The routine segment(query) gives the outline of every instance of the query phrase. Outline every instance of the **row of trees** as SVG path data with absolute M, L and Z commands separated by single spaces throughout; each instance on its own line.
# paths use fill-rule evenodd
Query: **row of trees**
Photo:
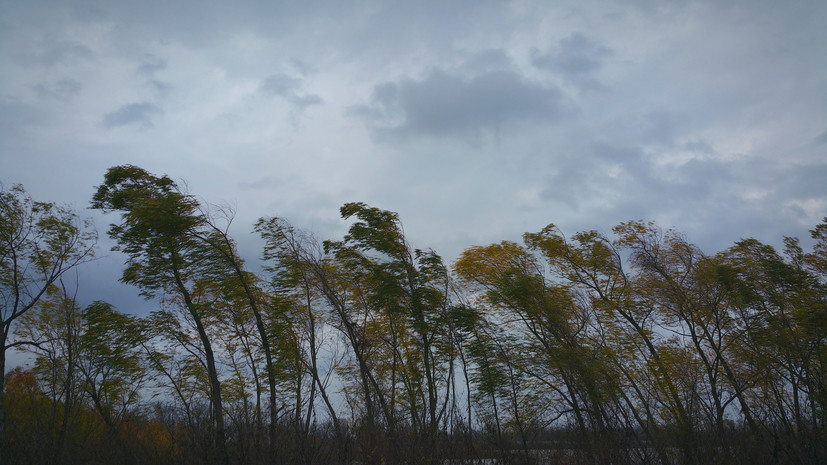
M 827 460 L 827 374 L 827 219 L 813 230 L 814 250 L 806 253 L 795 238 L 786 238 L 783 253 L 750 238 L 714 255 L 706 255 L 679 234 L 642 221 L 619 224 L 610 237 L 591 230 L 567 237 L 553 225 L 525 236 L 523 245 L 509 241 L 466 249 L 450 270 L 436 253 L 409 245 L 397 214 L 357 203 L 343 205 L 341 215 L 353 222 L 342 240 L 320 242 L 280 218 L 263 218 L 254 226 L 264 243 L 262 273 L 250 272 L 229 233 L 232 212 L 199 202 L 169 179 L 130 165 L 110 168 L 93 198 L 92 207 L 121 216 L 108 232 L 127 259 L 121 281 L 135 285 L 155 310 L 141 317 L 123 314 L 105 301 L 81 308 L 64 275 L 91 258 L 95 233 L 69 209 L 30 200 L 19 186 L 3 192 L 0 243 L 4 373 L 5 349 L 18 348 L 37 355 L 33 369 L 8 372 L 0 403 L 0 463 L 437 463 L 492 458 L 508 463 L 567 461 L 571 463 L 822 463 Z

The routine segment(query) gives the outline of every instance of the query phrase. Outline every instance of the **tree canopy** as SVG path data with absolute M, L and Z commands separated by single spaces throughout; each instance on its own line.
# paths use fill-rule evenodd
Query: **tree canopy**
M 135 286 L 146 299 L 146 312 L 132 316 L 101 300 L 82 305 L 62 276 L 92 258 L 96 233 L 69 208 L 31 200 L 19 185 L 2 193 L 0 224 L 0 291 L 4 350 L 14 348 L 34 354 L 34 367 L 7 372 L 0 399 L 0 460 L 4 463 L 459 463 L 581 463 L 585 464 L 816 463 L 827 461 L 827 217 L 812 229 L 812 250 L 805 250 L 799 238 L 783 238 L 783 251 L 754 239 L 743 239 L 722 251 L 707 253 L 680 233 L 645 221 L 622 222 L 606 232 L 591 230 L 567 235 L 553 223 L 521 240 L 470 246 L 449 266 L 434 250 L 413 246 L 397 213 L 357 202 L 342 205 L 339 215 L 350 224 L 344 237 L 322 240 L 278 217 L 264 215 L 253 228 L 263 241 L 260 272 L 248 268 L 231 234 L 232 212 L 199 201 L 167 176 L 157 176 L 133 165 L 111 167 L 93 196 L 92 208 L 120 215 L 108 232 L 125 259 L 121 281 Z

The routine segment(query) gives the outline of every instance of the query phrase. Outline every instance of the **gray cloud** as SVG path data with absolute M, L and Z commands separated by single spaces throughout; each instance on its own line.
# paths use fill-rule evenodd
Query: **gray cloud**
M 81 43 L 74 41 L 64 41 L 60 40 L 47 43 L 34 51 L 21 53 L 17 55 L 23 62 L 51 67 L 64 64 L 71 64 L 78 61 L 94 59 L 95 55 L 91 49 Z
M 511 70 L 490 70 L 469 77 L 440 70 L 434 70 L 426 77 L 420 80 L 407 79 L 396 82 L 387 82 L 375 86 L 370 104 L 351 107 L 350 112 L 363 118 L 376 133 L 406 136 L 450 137 L 477 137 L 484 131 L 497 132 L 507 126 L 529 121 L 547 121 L 556 119 L 563 113 L 561 92 L 555 87 L 531 81 Z
M 108 129 L 134 125 L 141 129 L 148 129 L 154 126 L 152 118 L 163 113 L 159 107 L 153 104 L 146 102 L 125 105 L 105 115 L 102 120 L 102 125 Z
M 562 71 L 566 75 L 573 76 L 587 74 L 600 69 L 603 65 L 603 59 L 611 54 L 611 50 L 594 42 L 586 37 L 583 33 L 577 32 L 559 41 L 558 50 L 541 53 L 535 49 L 532 54 L 532 64 L 538 68 Z
M 778 178 L 784 180 L 782 185 L 788 196 L 795 199 L 804 200 L 814 198 L 819 198 L 824 200 L 827 206 L 827 161 L 802 164 L 794 164 L 790 166 L 786 166 L 778 173 Z M 827 216 L 827 210 L 823 213 Z
M 631 219 L 655 220 L 665 228 L 676 227 L 711 253 L 727 247 L 746 234 L 764 234 L 761 240 L 778 240 L 782 234 L 792 234 L 801 224 L 810 226 L 820 218 L 818 209 L 827 205 L 827 189 L 823 186 L 827 175 L 827 162 L 789 162 L 781 158 L 764 158 L 745 156 L 725 159 L 708 140 L 699 139 L 686 142 L 660 145 L 658 152 L 669 153 L 680 152 L 686 160 L 665 163 L 659 156 L 641 147 L 604 142 L 595 144 L 582 151 L 555 158 L 550 164 L 554 169 L 554 174 L 546 177 L 545 184 L 540 193 L 540 200 L 570 211 L 563 216 L 571 217 L 584 216 L 590 218 L 589 227 L 595 227 L 595 218 L 599 219 L 601 228 L 607 231 L 612 224 Z M 774 237 L 766 231 L 783 231 Z
M 165 82 L 155 79 L 150 79 L 145 82 L 145 84 L 156 96 L 163 97 L 172 89 L 171 85 Z
M 472 56 L 462 64 L 462 69 L 467 72 L 474 74 L 512 69 L 514 65 L 514 61 L 504 49 L 488 49 L 477 53 Z
M 643 151 L 638 147 L 610 144 L 599 140 L 580 151 L 575 151 L 553 159 L 551 163 L 553 167 L 553 174 L 548 177 L 547 184 L 540 193 L 540 199 L 547 201 L 563 203 L 575 209 L 585 208 L 597 198 L 604 205 L 615 205 L 627 198 L 638 198 L 641 192 L 650 189 L 654 183 L 651 164 L 646 161 Z
M 824 158 L 827 73 L 822 44 L 827 43 L 827 3 L 803 2 L 793 9 L 774 2 L 635 2 L 597 1 L 443 2 L 326 1 L 322 3 L 242 1 L 224 4 L 182 0 L 148 7 L 140 2 L 107 2 L 89 6 L 74 2 L 5 2 L 0 27 L 0 172 L 4 182 L 22 182 L 43 200 L 62 199 L 87 206 L 90 188 L 112 163 L 133 163 L 155 172 L 188 179 L 199 197 L 238 202 L 237 234 L 244 237 L 256 216 L 268 214 L 297 218 L 326 238 L 346 231 L 336 212 L 342 202 L 359 200 L 400 212 L 417 246 L 432 246 L 451 259 L 469 244 L 515 239 L 552 221 L 568 232 L 592 228 L 606 231 L 619 221 L 642 217 L 685 232 L 706 250 L 724 247 L 745 234 L 772 241 L 784 234 L 802 237 L 826 211 Z M 44 169 L 69 159 L 64 177 L 43 178 Z M 132 130 L 157 126 L 149 138 Z M 301 113 L 301 124 L 288 124 Z
M 323 99 L 318 95 L 301 93 L 303 86 L 303 81 L 283 73 L 279 73 L 267 77 L 260 86 L 260 91 L 266 94 L 277 96 L 282 98 L 289 102 L 294 110 L 302 111 L 309 106 L 323 104 Z
M 316 67 L 304 61 L 297 58 L 293 58 L 289 60 L 290 65 L 301 75 L 306 77 L 307 76 L 314 74 L 318 71 Z
M 55 99 L 61 101 L 66 101 L 78 94 L 82 90 L 83 85 L 77 81 L 72 79 L 63 79 L 57 81 L 40 83 L 34 86 L 34 89 L 39 97 Z
M 156 72 L 163 70 L 167 67 L 167 62 L 163 58 L 150 54 L 146 54 L 141 61 L 137 69 L 137 74 L 150 78 L 154 76 Z
M 167 62 L 165 59 L 153 54 L 145 54 L 142 58 L 136 69 L 136 74 L 144 79 L 144 85 L 151 90 L 156 97 L 165 97 L 173 86 L 155 77 L 157 73 L 167 68 Z
M 261 85 L 261 90 L 265 92 L 280 96 L 283 96 L 295 93 L 296 89 L 300 87 L 301 81 L 298 79 L 285 74 L 277 74 L 267 77 Z
M 613 55 L 613 51 L 609 48 L 593 41 L 580 32 L 576 32 L 567 37 L 560 40 L 557 46 L 546 52 L 541 52 L 535 48 L 531 52 L 531 62 L 537 68 L 554 72 L 560 74 L 566 81 L 576 84 L 582 88 L 603 88 L 602 84 L 592 77 L 593 74 L 603 68 L 605 60 Z
M 10 147 L 16 152 L 20 146 L 24 147 L 28 144 L 30 144 L 29 140 L 32 136 L 32 128 L 36 128 L 48 120 L 48 115 L 42 110 L 34 106 L 25 104 L 16 98 L 10 98 L 0 95 L 0 147 Z M 12 151 L 0 151 L 0 153 L 10 154 Z M 4 171 L 9 169 L 7 166 Z

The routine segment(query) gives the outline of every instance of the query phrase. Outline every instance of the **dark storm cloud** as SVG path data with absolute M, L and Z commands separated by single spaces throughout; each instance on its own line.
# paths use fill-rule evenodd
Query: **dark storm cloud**
M 301 92 L 303 85 L 303 81 L 283 73 L 279 73 L 267 77 L 261 84 L 260 89 L 263 93 L 277 96 L 282 98 L 289 102 L 296 110 L 302 110 L 313 105 L 318 105 L 323 103 L 323 99 L 319 96 L 315 94 L 305 94 Z
M 147 129 L 153 127 L 152 117 L 162 114 L 162 110 L 156 105 L 146 102 L 125 105 L 112 112 L 105 115 L 102 120 L 102 125 L 109 129 L 125 126 L 129 126 L 134 125 L 141 129 Z
M 350 108 L 351 113 L 361 116 L 373 130 L 380 134 L 384 133 L 407 136 L 456 137 L 478 136 L 483 131 L 496 131 L 512 124 L 529 121 L 548 121 L 559 117 L 563 112 L 560 91 L 555 87 L 531 81 L 512 71 L 496 69 L 487 71 L 468 77 L 436 69 L 422 80 L 407 79 L 396 82 L 387 82 L 375 86 L 370 104 Z
M 33 87 L 40 98 L 49 98 L 61 101 L 66 101 L 78 94 L 83 88 L 82 84 L 73 79 L 63 79 L 58 81 L 48 82 L 43 82 L 38 84 Z

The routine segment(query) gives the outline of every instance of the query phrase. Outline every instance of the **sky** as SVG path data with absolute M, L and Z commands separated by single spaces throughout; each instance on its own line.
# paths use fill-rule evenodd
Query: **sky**
M 398 213 L 413 246 L 434 249 L 450 263 L 467 247 L 514 239 L 554 222 L 567 234 L 594 229 L 608 233 L 620 221 L 643 219 L 679 231 L 710 254 L 749 236 L 778 246 L 785 235 L 804 238 L 827 212 L 827 1 L 728 1 L 302 1 L 0 1 L 0 180 L 6 187 L 20 182 L 35 199 L 65 202 L 94 220 L 101 235 L 99 259 L 80 272 L 80 286 L 89 300 L 104 299 L 129 312 L 147 310 L 134 289 L 117 283 L 124 257 L 108 250 L 107 225 L 118 217 L 85 210 L 108 167 L 129 163 L 186 183 L 190 192 L 207 202 L 232 205 L 237 212 L 232 231 L 246 260 L 257 267 L 262 245 L 251 231 L 257 217 L 278 215 L 326 240 L 341 238 L 348 226 L 337 211 L 344 202 L 359 201 Z

